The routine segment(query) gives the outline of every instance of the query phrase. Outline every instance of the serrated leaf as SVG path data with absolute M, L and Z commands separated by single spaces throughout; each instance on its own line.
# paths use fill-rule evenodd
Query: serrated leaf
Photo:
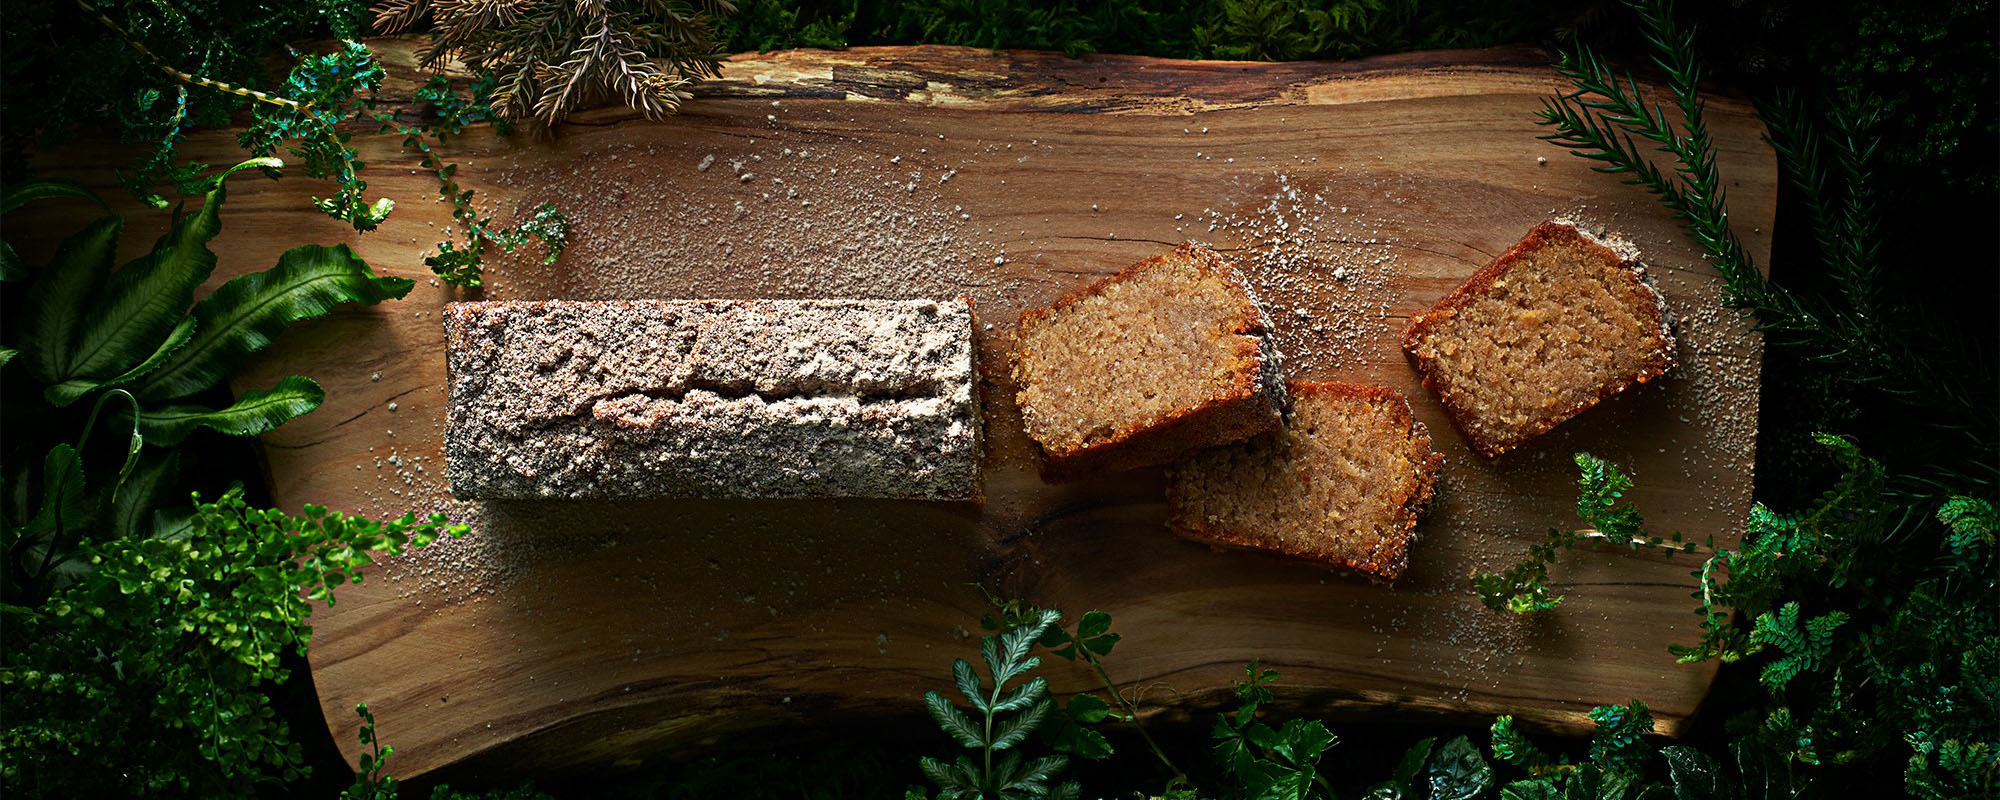
M 316 409 L 324 399 L 324 392 L 317 383 L 301 376 L 286 376 L 270 389 L 249 391 L 228 408 L 217 410 L 195 405 L 176 405 L 154 410 L 142 410 L 139 415 L 140 431 L 150 441 L 169 446 L 178 444 L 197 428 L 206 427 L 229 435 L 250 436 L 262 434 L 292 419 Z
M 1029 682 L 1004 693 L 991 709 L 996 713 L 1005 713 L 1024 708 L 1046 697 L 1047 681 L 1041 677 L 1035 677 Z
M 1310 765 L 1298 769 L 1282 771 L 1278 774 L 1256 794 L 1257 800 L 1309 800 L 1316 771 Z
M 1508 784 L 1501 789 L 1501 800 L 1564 800 L 1552 780 L 1527 780 Z
M 183 317 L 153 353 L 141 362 L 120 375 L 104 380 L 81 378 L 72 379 L 47 387 L 44 391 L 44 399 L 58 407 L 66 406 L 95 390 L 118 386 L 129 382 L 156 368 L 193 337 L 197 324 L 193 317 Z
M 948 701 L 945 697 L 934 691 L 925 693 L 925 704 L 928 711 L 944 732 L 951 736 L 963 746 L 969 748 L 979 748 L 984 746 L 984 733 L 966 714 Z
M 1470 800 L 1486 792 L 1493 785 L 1494 777 L 1492 768 L 1466 736 L 1460 736 L 1451 740 L 1439 749 L 1431 760 L 1427 775 L 1431 800 Z
M 1019 743 L 1039 725 L 1047 715 L 1053 703 L 1045 698 L 1040 702 L 1034 703 L 1000 724 L 996 729 L 991 746 L 995 750 L 1007 749 Z
M 0 214 L 10 213 L 32 202 L 47 199 L 65 198 L 88 199 L 108 212 L 108 207 L 96 193 L 76 182 L 57 179 L 40 179 L 8 185 L 0 195 Z
M 61 379 L 106 377 L 127 370 L 157 350 L 161 341 L 184 320 L 195 289 L 208 279 L 218 259 L 207 245 L 221 230 L 219 215 L 227 190 L 219 184 L 205 195 L 197 212 L 183 216 L 177 211 L 171 226 L 150 251 L 114 272 L 87 314 L 74 355 Z
M 1741 796 L 1740 788 L 1714 759 L 1699 751 L 1685 746 L 1671 746 L 1661 749 L 1668 765 L 1669 777 L 1676 800 L 1732 800 Z
M 959 786 L 952 768 L 940 759 L 926 756 L 919 759 L 920 770 L 934 783 L 943 788 Z
M 1067 708 L 1069 718 L 1080 723 L 1093 724 L 1100 722 L 1109 715 L 1109 707 L 1107 703 L 1095 695 L 1086 693 L 1076 695 L 1070 699 Z
M 18 353 L 16 348 L 0 346 L 0 367 L 4 367 L 8 362 L 9 364 Z
M 68 377 L 90 296 L 104 284 L 110 274 L 122 221 L 116 217 L 102 217 L 64 240 L 49 263 L 37 278 L 29 294 L 25 345 L 34 357 L 31 363 L 36 379 L 46 384 L 58 382 Z
M 1420 740 L 1407 750 L 1392 773 L 1393 779 L 1408 790 L 1421 772 L 1435 745 L 1435 737 Z
M 960 692 L 967 700 L 972 707 L 986 712 L 988 700 L 981 681 L 971 664 L 964 659 L 957 659 L 953 666 L 954 683 Z
M 367 263 L 345 246 L 302 245 L 286 252 L 272 269 L 235 278 L 195 305 L 193 315 L 199 325 L 195 337 L 160 367 L 144 377 L 136 392 L 143 401 L 183 397 L 216 384 L 247 355 L 267 345 L 293 322 L 324 315 L 343 302 L 370 304 L 405 296 L 415 284 L 410 279 L 374 276 Z

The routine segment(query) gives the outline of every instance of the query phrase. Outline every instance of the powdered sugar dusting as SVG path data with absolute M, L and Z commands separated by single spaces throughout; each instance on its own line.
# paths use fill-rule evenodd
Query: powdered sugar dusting
M 1001 248 L 981 240 L 979 221 L 940 193 L 956 171 L 951 165 L 848 146 L 788 147 L 752 139 L 745 147 L 687 155 L 666 145 L 607 144 L 558 165 L 517 165 L 500 176 L 502 184 L 589 188 L 557 199 L 571 222 L 571 246 L 560 269 L 510 269 L 489 285 L 490 299 L 750 298 L 873 298 L 950 297 L 971 281 L 978 263 L 1000 263 Z
M 1353 205 L 1328 198 L 1314 182 L 1281 172 L 1239 177 L 1229 189 L 1230 201 L 1202 210 L 1207 230 L 1224 246 L 1245 251 L 1237 261 L 1270 311 L 1277 328 L 1280 348 L 1296 372 L 1321 373 L 1366 366 L 1394 349 L 1382 346 L 1396 337 L 1390 311 L 1396 298 L 1392 280 L 1396 273 L 1395 240 L 1383 234 L 1381 221 Z

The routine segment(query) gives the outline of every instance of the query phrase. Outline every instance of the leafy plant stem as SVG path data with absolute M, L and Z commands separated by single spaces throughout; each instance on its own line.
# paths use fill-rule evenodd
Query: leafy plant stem
M 55 523 L 50 542 L 31 577 L 34 584 L 40 586 L 45 580 L 58 552 L 68 552 L 74 543 L 70 540 L 81 536 L 81 527 L 76 528 L 75 535 L 68 535 L 71 530 L 62 523 L 62 504 L 57 503 L 52 508 Z M 82 451 L 92 432 L 105 403 L 115 396 L 121 396 L 129 405 L 135 417 L 139 412 L 138 402 L 131 393 L 122 389 L 116 389 L 101 395 L 93 406 L 75 446 L 78 452 Z M 136 462 L 139 448 L 132 447 L 118 474 L 113 493 L 121 486 Z M 54 493 L 59 497 L 62 485 L 78 475 L 72 471 L 65 471 L 60 477 Z M 138 438 L 135 426 L 134 439 Z
M 212 89 L 294 111 L 302 110 L 303 106 L 295 101 L 244 87 L 191 74 L 175 68 L 130 34 L 86 0 L 73 0 L 79 8 L 116 34 L 134 50 L 147 58 L 163 73 L 181 83 Z
M 1104 667 L 1100 659 L 1086 649 L 1079 649 L 1109 694 L 1123 708 L 1125 721 L 1135 729 L 1151 751 L 1174 775 L 1171 785 L 1183 785 L 1189 782 L 1188 777 L 1161 748 L 1139 720 L 1137 707 L 1121 692 Z

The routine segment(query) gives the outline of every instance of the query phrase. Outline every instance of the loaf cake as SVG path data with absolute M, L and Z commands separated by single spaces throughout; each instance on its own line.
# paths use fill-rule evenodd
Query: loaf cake
M 447 305 L 445 318 L 449 395 L 445 441 L 447 474 L 454 494 L 462 498 L 757 498 L 846 497 L 966 500 L 979 496 L 979 441 L 970 303 L 960 300 L 759 300 L 470 302 Z
M 1611 396 L 1664 374 L 1672 365 L 1675 345 L 1662 297 L 1651 285 L 1634 249 L 1587 235 L 1570 222 L 1550 221 L 1537 226 L 1525 238 L 1426 311 L 1413 318 L 1402 335 L 1402 345 L 1429 390 L 1435 393 L 1472 448 L 1485 457 L 1497 457 Z
M 1185 243 L 1173 251 L 1141 261 L 1049 306 L 1022 313 L 1012 370 L 1026 434 L 1041 447 L 1044 477 L 1056 479 L 1173 462 L 1204 448 L 1246 439 L 1278 425 L 1283 401 L 1279 362 L 1267 317 L 1242 276 L 1232 265 L 1207 248 Z
M 1419 513 L 1432 495 L 1443 457 L 1433 451 L 1426 427 L 1414 419 L 1406 398 L 1391 388 L 1332 382 L 1291 382 L 1291 407 L 1282 428 L 1243 443 L 1203 451 L 1169 473 L 1169 521 L 1177 536 L 1218 546 L 1258 549 L 1343 567 L 1390 581 L 1403 574 Z

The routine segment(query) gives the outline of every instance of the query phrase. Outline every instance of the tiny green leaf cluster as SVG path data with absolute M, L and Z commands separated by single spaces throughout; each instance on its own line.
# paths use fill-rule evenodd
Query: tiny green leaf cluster
M 438 516 L 378 522 L 308 506 L 300 516 L 251 507 L 234 491 L 196 507 L 186 526 L 174 533 L 107 540 L 86 545 L 79 554 L 90 569 L 38 607 L 6 604 L 10 640 L 0 671 L 0 773 L 11 790 L 30 796 L 239 796 L 266 782 L 298 778 L 305 767 L 298 747 L 264 690 L 290 677 L 284 658 L 303 656 L 312 629 L 305 624 L 315 601 L 332 602 L 334 588 L 360 578 L 379 555 L 394 555 L 464 531 Z
M 1548 570 L 1562 552 L 1572 550 L 1579 544 L 1589 542 L 1659 550 L 1668 554 L 1693 551 L 1694 543 L 1684 542 L 1678 532 L 1669 538 L 1645 537 L 1641 513 L 1624 498 L 1633 482 L 1613 464 L 1584 452 L 1574 456 L 1580 475 L 1576 514 L 1589 528 L 1577 530 L 1550 529 L 1546 539 L 1530 547 L 1527 557 L 1501 572 L 1476 575 L 1472 582 L 1484 605 L 1492 609 L 1524 614 L 1551 610 L 1561 603 L 1564 596 L 1553 593 Z
M 237 277 L 197 302 L 193 291 L 210 277 L 218 258 L 207 246 L 220 232 L 227 177 L 240 170 L 279 167 L 277 159 L 255 159 L 213 176 L 195 213 L 176 212 L 168 231 L 149 252 L 113 270 L 122 219 L 106 215 L 61 242 L 50 263 L 25 278 L 28 318 L 5 348 L 21 354 L 20 365 L 8 364 L 12 390 L 41 386 L 39 397 L 18 397 L 4 409 L 9 450 L 42 460 L 38 492 L 30 490 L 37 476 L 15 471 L 8 478 L 15 501 L 5 509 L 3 583 L 5 601 L 30 606 L 86 569 L 78 544 L 148 535 L 161 526 L 151 516 L 179 470 L 174 448 L 201 427 L 237 436 L 258 435 L 318 407 L 325 394 L 315 382 L 290 375 L 219 408 L 202 401 L 236 366 L 294 322 L 323 315 L 344 302 L 371 304 L 403 296 L 414 284 L 406 279 L 375 276 L 347 247 L 304 245 L 285 252 L 273 269 Z M 86 472 L 82 456 L 99 424 L 127 431 L 114 469 Z M 33 182 L 9 187 L 5 207 L 11 211 L 34 197 L 77 195 Z M 67 425 L 84 406 L 90 408 L 73 442 Z

